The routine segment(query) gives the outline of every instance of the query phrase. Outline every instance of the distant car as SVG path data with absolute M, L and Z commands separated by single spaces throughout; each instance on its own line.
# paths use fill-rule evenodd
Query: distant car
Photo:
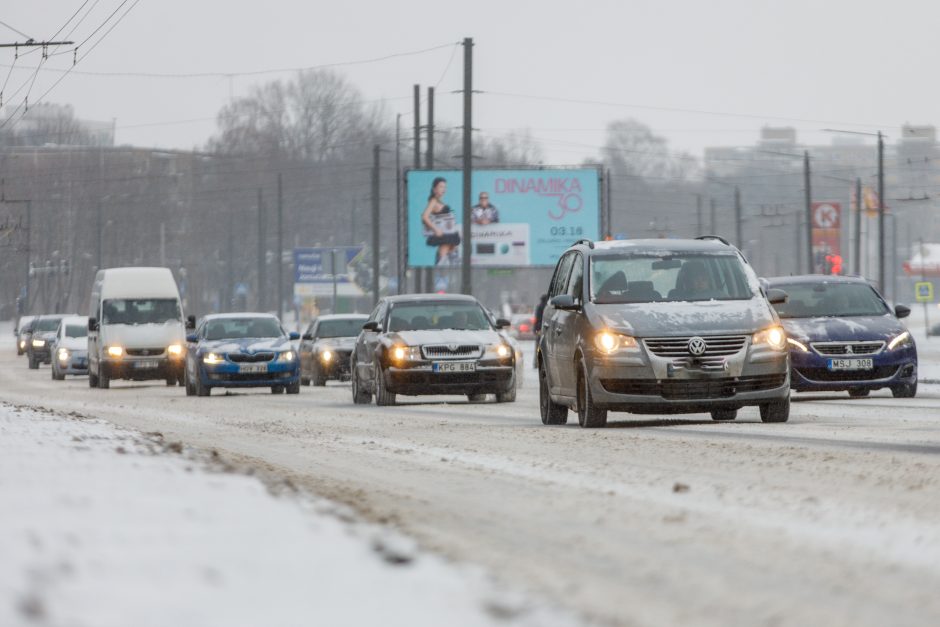
M 35 316 L 28 315 L 20 317 L 20 318 L 14 332 L 16 339 L 17 356 L 21 356 L 26 352 L 27 344 L 29 341 L 31 333 L 31 324 L 35 317 Z
M 87 348 L 88 324 L 88 318 L 84 316 L 69 316 L 61 319 L 52 347 L 53 352 L 51 374 L 53 380 L 64 380 L 67 375 L 88 375 L 88 352 Z
M 55 339 L 59 323 L 66 315 L 41 315 L 32 321 L 30 339 L 26 347 L 26 353 L 28 360 L 28 368 L 33 369 L 38 369 L 40 364 L 51 364 L 51 347 Z
M 350 356 L 363 325 L 368 319 L 368 315 L 358 314 L 336 314 L 320 316 L 312 321 L 303 335 L 299 350 L 301 366 L 301 384 L 307 385 L 324 386 L 328 380 L 348 380 L 350 373 Z
M 184 374 L 186 395 L 209 396 L 213 388 L 271 387 L 272 393 L 298 394 L 300 389 L 298 354 L 290 342 L 299 339 L 299 334 L 286 332 L 275 315 L 260 313 L 241 313 L 237 314 L 213 314 L 202 318 L 194 333 L 188 335 Z
M 531 340 L 535 339 L 535 316 L 530 313 L 525 314 L 513 314 L 510 319 L 510 328 L 509 333 L 518 340 Z
M 892 310 L 878 292 L 862 278 L 824 275 L 805 275 L 767 279 L 767 286 L 785 291 L 788 296 L 787 302 L 774 305 L 788 336 L 791 368 L 791 389 L 798 391 L 847 391 L 852 397 L 866 396 L 873 390 L 889 387 L 895 397 L 912 397 L 916 396 L 918 359 L 914 339 L 899 319 L 910 315 L 910 308 L 898 305 Z
M 380 300 L 359 335 L 352 358 L 351 375 L 353 401 L 358 404 L 369 403 L 374 395 L 377 405 L 394 405 L 398 394 L 411 395 L 462 394 L 473 402 L 484 400 L 486 394 L 495 394 L 497 402 L 513 402 L 516 396 L 515 351 L 498 330 L 509 325 L 507 320 L 493 320 L 473 296 L 446 294 L 394 295 Z

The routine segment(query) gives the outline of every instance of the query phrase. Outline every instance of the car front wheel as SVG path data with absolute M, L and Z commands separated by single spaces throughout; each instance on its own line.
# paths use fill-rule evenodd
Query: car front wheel
M 539 381 L 540 411 L 543 424 L 548 425 L 562 425 L 567 424 L 568 418 L 568 407 L 554 402 L 550 397 L 547 373 L 541 363 L 539 365 Z
M 917 390 L 917 382 L 895 386 L 891 388 L 892 393 L 895 398 L 912 398 L 916 396 Z
M 578 385 L 577 392 L 579 425 L 583 428 L 598 428 L 605 427 L 607 422 L 607 410 L 598 407 L 594 401 L 589 382 L 586 368 L 582 362 L 579 368 Z
M 788 421 L 790 408 L 790 400 L 788 396 L 786 399 L 763 404 L 759 405 L 761 421 L 767 423 L 782 423 Z
M 385 376 L 380 364 L 376 362 L 374 369 L 375 388 L 376 392 L 375 395 L 376 405 L 381 406 L 390 406 L 396 404 L 396 394 L 388 390 L 385 380 Z
M 364 405 L 370 403 L 372 399 L 372 395 L 368 392 L 362 389 L 362 387 L 355 361 L 351 365 L 351 388 L 354 404 Z

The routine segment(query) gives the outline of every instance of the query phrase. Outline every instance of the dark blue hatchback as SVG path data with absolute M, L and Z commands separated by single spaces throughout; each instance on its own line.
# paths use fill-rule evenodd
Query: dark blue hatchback
M 866 396 L 871 390 L 890 388 L 895 397 L 915 397 L 917 388 L 917 354 L 914 339 L 899 319 L 911 314 L 909 308 L 898 304 L 893 312 L 878 292 L 863 278 L 823 275 L 807 275 L 767 279 L 767 287 L 785 291 L 789 295 L 786 303 L 774 306 L 787 333 L 790 349 L 791 389 L 798 391 L 848 391 L 851 396 Z

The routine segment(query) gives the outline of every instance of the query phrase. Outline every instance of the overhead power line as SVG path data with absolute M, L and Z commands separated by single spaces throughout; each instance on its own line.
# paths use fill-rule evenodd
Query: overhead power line
M 0 25 L 4 26 L 10 30 L 14 32 L 23 37 L 25 37 L 29 40 L 35 39 L 19 30 L 4 22 L 0 20 Z

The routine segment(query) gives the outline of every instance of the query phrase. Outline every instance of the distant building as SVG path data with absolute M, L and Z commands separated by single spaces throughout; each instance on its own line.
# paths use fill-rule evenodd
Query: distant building
M 101 147 L 114 146 L 115 126 L 113 121 L 109 122 L 86 120 L 76 118 L 72 106 L 47 103 L 41 103 L 32 107 L 23 115 L 0 131 L 0 145 L 11 146 L 84 146 Z M 15 107 L 7 106 L 0 113 L 0 121 L 14 114 Z

